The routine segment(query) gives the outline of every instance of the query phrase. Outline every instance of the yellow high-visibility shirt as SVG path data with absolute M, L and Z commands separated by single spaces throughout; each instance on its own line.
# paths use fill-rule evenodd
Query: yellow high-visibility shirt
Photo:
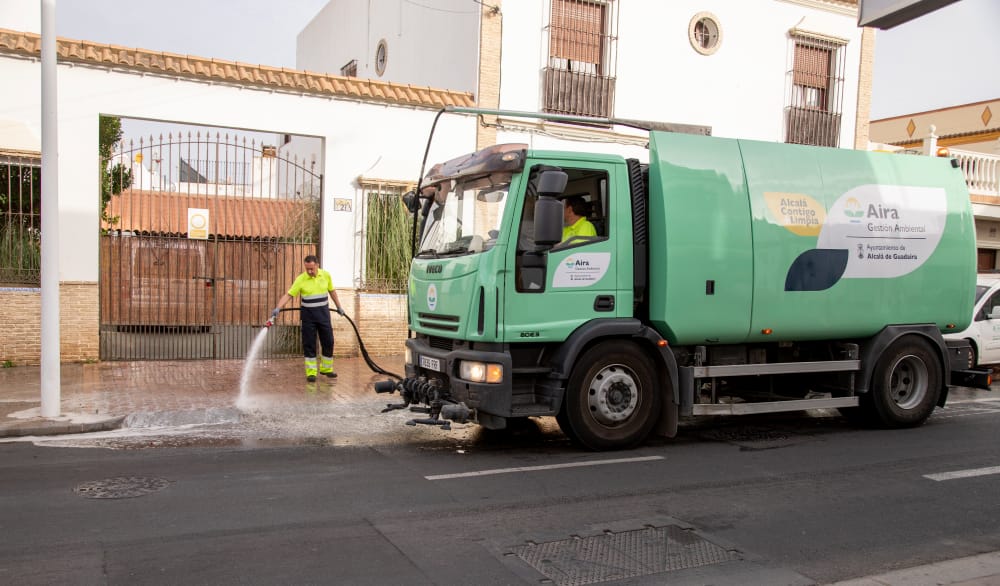
M 596 230 L 592 223 L 585 218 L 581 217 L 573 224 L 569 226 L 564 226 L 562 234 L 562 241 L 564 242 L 574 237 L 593 237 L 597 235 Z
M 294 297 L 301 294 L 302 298 L 302 307 L 326 306 L 329 292 L 334 290 L 332 283 L 332 279 L 329 273 L 322 269 L 318 269 L 315 277 L 311 277 L 307 272 L 302 272 L 295 280 L 288 291 L 288 295 Z

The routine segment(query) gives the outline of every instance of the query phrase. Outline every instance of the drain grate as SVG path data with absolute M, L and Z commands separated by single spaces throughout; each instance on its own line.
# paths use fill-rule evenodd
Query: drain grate
M 165 489 L 171 482 L 163 478 L 147 477 L 133 477 L 117 477 L 82 483 L 75 488 L 76 493 L 86 498 L 101 499 L 118 499 L 138 497 Z
M 625 579 L 742 559 L 737 553 L 727 550 L 675 525 L 614 533 L 610 532 L 596 536 L 541 543 L 531 543 L 511 549 L 513 553 L 559 586 L 571 586 Z

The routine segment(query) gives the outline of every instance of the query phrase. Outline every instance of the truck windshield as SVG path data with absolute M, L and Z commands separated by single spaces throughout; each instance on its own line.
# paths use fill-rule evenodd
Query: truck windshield
M 417 257 L 429 257 L 480 253 L 493 247 L 499 234 L 499 227 L 507 197 L 512 174 L 504 172 L 477 177 L 442 181 L 423 190 L 425 194 L 433 194 L 434 199 L 429 211 Z

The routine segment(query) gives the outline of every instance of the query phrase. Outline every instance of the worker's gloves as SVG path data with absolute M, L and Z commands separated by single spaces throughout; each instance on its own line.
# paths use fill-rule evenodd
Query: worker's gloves
M 280 308 L 275 308 L 271 313 L 271 319 L 274 320 L 277 318 L 280 312 Z
M 336 311 L 339 315 L 344 316 L 345 316 L 345 313 L 343 309 L 341 308 L 337 308 Z

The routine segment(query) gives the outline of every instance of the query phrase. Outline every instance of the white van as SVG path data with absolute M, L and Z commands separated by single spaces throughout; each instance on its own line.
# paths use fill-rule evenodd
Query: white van
M 973 320 L 969 327 L 962 332 L 944 335 L 945 338 L 958 339 L 966 339 L 970 341 L 972 348 L 970 368 L 979 365 L 989 365 L 1000 364 L 1000 274 L 980 274 L 977 279 L 976 295 L 973 313 Z

